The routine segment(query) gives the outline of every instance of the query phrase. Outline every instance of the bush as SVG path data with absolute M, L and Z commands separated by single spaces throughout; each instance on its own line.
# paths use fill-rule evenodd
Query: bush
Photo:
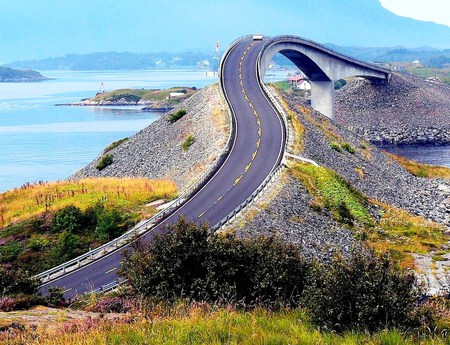
M 355 152 L 355 149 L 352 147 L 350 143 L 347 142 L 343 142 L 341 146 L 343 150 L 344 150 L 352 154 L 356 153 Z
M 113 155 L 109 154 L 106 154 L 102 156 L 97 165 L 96 168 L 100 171 L 102 170 L 113 163 Z
M 185 115 L 187 114 L 187 111 L 185 109 L 181 109 L 177 111 L 177 112 L 169 114 L 167 120 L 169 123 L 173 123 L 180 119 Z
M 341 147 L 338 143 L 333 142 L 333 143 L 330 144 L 330 147 L 334 150 L 340 153 L 344 152 L 343 151 Z
M 183 151 L 187 151 L 190 147 L 196 140 L 196 138 L 192 135 L 188 135 L 183 143 L 182 142 L 182 147 Z
M 64 208 L 58 211 L 53 215 L 51 225 L 52 232 L 57 233 L 64 232 L 62 231 L 67 231 L 71 233 L 76 233 L 80 231 L 83 227 L 84 219 L 83 212 L 77 207 L 72 205 Z
M 134 246 L 133 251 L 125 253 L 123 257 L 121 275 L 125 277 L 136 293 L 149 297 L 154 297 L 161 300 L 174 300 L 178 298 L 187 298 L 199 301 L 222 302 L 251 306 L 264 304 L 272 307 L 297 306 L 302 289 L 307 266 L 298 248 L 274 238 L 239 239 L 231 235 L 224 236 L 209 234 L 207 226 L 196 227 L 194 223 L 182 219 L 170 228 L 166 234 L 156 236 L 151 242 L 145 245 L 138 243 Z
M 18 269 L 6 268 L 0 265 L 0 297 L 21 293 L 31 295 L 37 293 L 39 286 L 39 281 L 31 276 L 28 272 Z
M 395 267 L 387 254 L 379 256 L 370 251 L 354 250 L 349 260 L 337 255 L 327 264 L 314 263 L 312 266 L 304 293 L 303 304 L 311 311 L 312 319 L 320 325 L 332 330 L 343 331 L 351 329 L 373 331 L 386 328 L 402 326 L 416 326 L 415 316 L 416 304 L 421 292 L 416 287 L 414 274 Z

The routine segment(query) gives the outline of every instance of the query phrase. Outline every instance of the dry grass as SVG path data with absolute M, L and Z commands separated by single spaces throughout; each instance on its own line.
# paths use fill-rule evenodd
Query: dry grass
M 450 236 L 446 235 L 445 230 L 443 226 L 425 219 L 419 216 L 415 216 L 404 210 L 372 200 L 371 202 L 381 207 L 384 211 L 381 219 L 375 228 L 369 229 L 367 233 L 370 246 L 377 250 L 391 252 L 401 263 L 405 267 L 414 267 L 414 261 L 410 253 L 426 254 L 433 250 L 439 249 L 444 244 L 450 240 Z
M 363 332 L 353 332 L 338 334 L 314 327 L 305 312 L 299 309 L 274 312 L 261 309 L 250 311 L 236 310 L 232 307 L 220 308 L 204 304 L 198 304 L 190 306 L 159 307 L 144 316 L 140 315 L 126 315 L 120 320 L 112 320 L 108 317 L 88 317 L 83 320 L 77 319 L 66 321 L 66 316 L 50 328 L 26 326 L 24 330 L 16 330 L 12 328 L 10 333 L 0 333 L 0 340 L 7 344 L 76 345 L 103 344 L 119 345 L 126 344 L 264 344 L 366 344 L 376 345 L 380 344 L 431 344 L 440 345 L 448 344 L 440 333 L 425 335 L 419 340 L 414 332 L 405 332 L 394 330 L 385 330 L 371 335 Z
M 169 199 L 175 197 L 177 189 L 173 182 L 166 180 L 154 180 L 131 178 L 89 178 L 76 181 L 63 181 L 48 183 L 41 183 L 29 185 L 0 194 L 0 226 L 4 227 L 14 222 L 21 221 L 40 214 L 47 210 L 55 211 L 73 204 L 83 210 L 100 200 L 110 205 L 130 209 L 138 205 L 142 205 L 148 202 L 162 198 Z
M 446 167 L 436 166 L 425 164 L 418 163 L 414 161 L 406 159 L 406 158 L 391 154 L 385 152 L 391 159 L 397 162 L 404 168 L 409 172 L 414 175 L 419 177 L 436 178 L 443 178 L 450 179 L 450 168 Z

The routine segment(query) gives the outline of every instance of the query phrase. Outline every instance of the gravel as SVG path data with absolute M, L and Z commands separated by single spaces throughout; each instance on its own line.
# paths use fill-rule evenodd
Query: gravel
M 179 120 L 172 124 L 167 121 L 167 114 L 144 129 L 132 136 L 125 142 L 108 152 L 113 156 L 113 163 L 100 171 L 96 167 L 103 154 L 101 154 L 87 166 L 73 174 L 69 179 L 80 179 L 86 177 L 146 177 L 152 179 L 169 179 L 175 182 L 181 191 L 189 187 L 210 165 L 225 146 L 228 138 L 230 127 L 229 118 L 224 101 L 221 96 L 218 85 L 213 85 L 199 91 L 176 107 L 171 113 L 184 108 L 188 113 Z M 185 152 L 182 148 L 182 144 L 188 135 L 194 135 L 195 141 Z

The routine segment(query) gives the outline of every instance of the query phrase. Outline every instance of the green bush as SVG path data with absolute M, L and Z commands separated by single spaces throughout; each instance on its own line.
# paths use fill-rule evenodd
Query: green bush
M 196 138 L 192 135 L 188 135 L 183 143 L 182 142 L 182 147 L 183 151 L 187 151 L 190 147 L 196 140 Z
M 340 153 L 344 152 L 343 151 L 341 147 L 338 143 L 332 142 L 330 145 L 331 148 L 336 151 Z
M 52 232 L 59 233 L 65 231 L 72 233 L 76 233 L 80 232 L 83 228 L 84 224 L 84 216 L 82 210 L 75 206 L 71 205 L 58 211 L 53 215 L 51 225 Z
M 378 256 L 372 252 L 364 250 L 355 250 L 349 259 L 336 255 L 329 264 L 314 263 L 310 271 L 303 297 L 303 303 L 311 312 L 313 320 L 320 325 L 332 330 L 341 331 L 351 330 L 372 331 L 387 328 L 417 326 L 417 320 L 415 320 L 416 306 L 420 293 L 415 284 L 415 277 L 413 273 L 401 270 L 393 264 L 388 255 Z
M 129 282 L 134 291 L 138 294 L 163 300 L 174 300 L 181 297 L 200 301 L 223 302 L 251 306 L 264 304 L 272 307 L 289 306 L 297 306 L 303 287 L 307 266 L 298 248 L 273 238 L 239 239 L 232 235 L 222 236 L 209 233 L 207 226 L 196 227 L 194 223 L 181 219 L 164 234 L 159 235 L 147 244 L 137 243 L 132 251 L 124 254 L 121 273 Z
M 352 154 L 356 153 L 355 152 L 355 149 L 352 147 L 350 143 L 347 142 L 343 142 L 341 146 L 343 150 L 344 150 Z
M 21 293 L 31 295 L 37 293 L 39 286 L 39 281 L 31 276 L 28 272 L 21 269 L 17 269 L 7 268 L 0 265 L 0 297 Z
M 109 154 L 106 154 L 102 156 L 97 165 L 96 168 L 100 171 L 102 170 L 113 163 L 113 155 Z
M 177 111 L 177 112 L 169 114 L 167 120 L 169 123 L 173 123 L 180 119 L 185 115 L 187 114 L 187 111 L 185 109 L 181 109 Z
M 127 139 L 129 138 L 125 138 L 115 141 L 106 147 L 103 153 L 106 153 L 117 147 L 121 144 L 129 140 Z
M 56 245 L 54 249 L 54 256 L 59 262 L 63 262 L 71 259 L 75 257 L 80 254 L 78 250 L 80 243 L 79 236 L 75 235 L 65 229 L 61 234 Z

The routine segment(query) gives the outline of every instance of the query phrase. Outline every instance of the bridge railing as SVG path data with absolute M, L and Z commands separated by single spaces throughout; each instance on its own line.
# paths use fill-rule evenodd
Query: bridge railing
M 288 40 L 301 42 L 302 43 L 321 50 L 331 55 L 339 57 L 352 63 L 362 65 L 368 68 L 376 70 L 391 75 L 392 71 L 388 69 L 374 64 L 359 60 L 355 58 L 350 56 L 333 50 L 329 48 L 324 45 L 308 39 L 297 36 L 291 35 L 282 35 L 276 36 L 271 38 L 265 45 L 262 50 L 262 52 L 277 41 L 284 41 Z

